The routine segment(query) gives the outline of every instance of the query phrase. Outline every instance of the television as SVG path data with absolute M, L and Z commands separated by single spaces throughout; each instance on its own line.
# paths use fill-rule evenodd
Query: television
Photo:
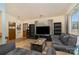
M 50 27 L 48 26 L 37 26 L 36 29 L 36 34 L 50 34 Z

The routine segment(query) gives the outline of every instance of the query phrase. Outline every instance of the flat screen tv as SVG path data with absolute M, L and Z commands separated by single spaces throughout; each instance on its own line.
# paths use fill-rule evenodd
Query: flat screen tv
M 50 34 L 50 27 L 48 26 L 37 26 L 36 29 L 36 34 Z

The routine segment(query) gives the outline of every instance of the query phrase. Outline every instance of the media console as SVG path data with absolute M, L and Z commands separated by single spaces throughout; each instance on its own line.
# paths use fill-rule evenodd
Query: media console
M 41 38 L 46 38 L 46 41 L 52 41 L 51 35 L 35 35 L 36 39 Z

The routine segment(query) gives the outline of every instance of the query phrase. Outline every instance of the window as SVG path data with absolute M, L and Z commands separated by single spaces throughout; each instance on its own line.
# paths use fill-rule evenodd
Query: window
M 75 12 L 71 17 L 71 18 L 72 24 L 71 22 L 72 26 L 72 31 L 77 32 L 79 32 L 79 10 Z

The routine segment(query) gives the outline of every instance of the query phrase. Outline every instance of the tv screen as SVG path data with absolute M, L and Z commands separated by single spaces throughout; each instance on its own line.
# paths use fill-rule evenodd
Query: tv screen
M 50 34 L 50 27 L 48 26 L 40 26 L 36 27 L 36 34 Z

